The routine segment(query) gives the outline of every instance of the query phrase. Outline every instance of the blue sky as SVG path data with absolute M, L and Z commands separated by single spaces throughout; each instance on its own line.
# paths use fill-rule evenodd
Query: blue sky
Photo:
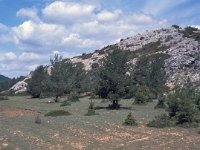
M 173 24 L 177 24 L 183 27 L 191 25 L 199 27 L 200 25 L 200 0 L 134 0 L 82 0 L 0 0 L 0 74 L 6 75 L 10 77 L 14 77 L 22 75 L 26 75 L 38 65 L 43 64 L 48 64 L 51 56 L 52 58 L 56 52 L 66 57 L 72 57 L 80 54 L 84 52 L 90 52 L 116 42 L 123 38 L 148 30 L 160 28 L 169 27 Z

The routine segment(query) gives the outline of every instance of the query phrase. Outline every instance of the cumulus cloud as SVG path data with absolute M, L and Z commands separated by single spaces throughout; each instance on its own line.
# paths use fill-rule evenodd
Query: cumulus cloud
M 40 64 L 33 64 L 31 65 L 26 65 L 25 67 L 28 71 L 32 71 L 36 69 L 39 65 L 42 65 Z
M 110 11 L 105 10 L 103 11 L 98 14 L 97 15 L 97 19 L 100 21 L 110 21 L 108 22 L 113 21 L 119 18 L 122 13 L 122 11 L 120 10 L 115 10 L 114 12 L 110 12 Z
M 21 9 L 15 14 L 19 17 L 24 17 L 37 22 L 40 22 L 40 19 L 37 14 L 37 9 L 33 8 L 23 8 Z
M 5 25 L 1 23 L 0 24 L 0 33 L 3 32 L 5 32 L 9 30 L 9 28 Z
M 101 42 L 99 41 L 88 39 L 81 39 L 80 35 L 75 33 L 71 33 L 69 36 L 65 37 L 62 39 L 62 43 L 69 46 L 69 45 L 82 48 L 88 48 L 97 46 L 101 46 Z
M 93 16 L 92 15 L 92 14 L 95 9 L 95 6 L 87 4 L 83 4 L 68 2 L 59 1 L 55 1 L 43 9 L 42 11 L 45 19 L 51 22 L 62 23 L 68 23 L 66 24 L 73 22 L 79 22 L 79 21 L 88 19 Z
M 28 52 L 35 52 L 33 51 L 42 52 L 48 52 L 55 48 L 61 47 L 60 46 L 60 39 L 67 34 L 66 28 L 61 25 L 50 24 L 44 23 L 36 23 L 32 21 L 29 20 L 18 26 L 13 28 L 13 32 L 14 40 L 17 46 L 21 49 Z
M 27 52 L 23 53 L 19 56 L 19 60 L 22 61 L 28 61 L 39 60 L 47 58 L 45 57 L 47 56 L 37 54 L 35 53 L 25 53 Z
M 0 53 L 0 61 L 7 61 L 16 60 L 17 58 L 16 54 L 13 52 L 8 52 L 4 53 Z
M 5 52 L 5 57 L 9 60 L 15 60 L 17 57 L 15 53 L 11 52 L 7 52 L 6 54 Z

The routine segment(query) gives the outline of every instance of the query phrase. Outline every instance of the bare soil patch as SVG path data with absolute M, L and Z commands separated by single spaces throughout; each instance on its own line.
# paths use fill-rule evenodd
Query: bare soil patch
M 6 109 L 0 112 L 0 116 L 11 118 L 15 117 L 24 116 L 33 116 L 39 113 L 39 112 L 33 110 L 27 109 L 13 108 L 9 108 L 7 109 Z

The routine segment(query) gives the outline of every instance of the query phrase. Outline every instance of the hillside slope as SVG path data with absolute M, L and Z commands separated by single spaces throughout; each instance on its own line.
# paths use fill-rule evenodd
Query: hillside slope
M 182 84 L 186 82 L 188 78 L 191 80 L 196 87 L 200 89 L 200 30 L 196 29 L 197 28 L 188 27 L 184 29 L 180 28 L 177 26 L 173 26 L 166 29 L 162 29 L 147 31 L 141 34 L 140 33 L 132 37 L 129 37 L 125 39 L 121 39 L 118 43 L 111 45 L 105 47 L 99 50 L 96 50 L 94 53 L 84 54 L 81 56 L 77 56 L 71 59 L 72 63 L 82 62 L 84 65 L 86 70 L 90 70 L 92 65 L 96 63 L 100 63 L 100 60 L 106 55 L 107 51 L 111 50 L 114 45 L 125 51 L 129 52 L 131 58 L 131 62 L 134 64 L 137 62 L 138 58 L 144 55 L 152 55 L 157 53 L 161 53 L 169 55 L 169 58 L 165 60 L 165 68 L 168 78 L 166 84 L 171 87 L 177 84 Z M 19 84 L 17 87 L 21 85 Z
M 200 89 L 200 31 L 194 28 L 188 27 L 184 29 L 172 26 L 172 27 L 165 29 L 161 29 L 157 30 L 147 31 L 141 34 L 138 34 L 132 37 L 129 37 L 125 39 L 121 39 L 119 43 L 113 44 L 126 51 L 129 51 L 133 57 L 131 62 L 135 63 L 139 57 L 145 54 L 150 55 L 158 53 L 162 53 L 167 54 L 170 56 L 165 62 L 165 68 L 168 78 L 167 83 L 169 86 L 173 86 L 177 84 L 182 84 L 186 82 L 188 78 Z M 86 70 L 91 68 L 92 64 L 98 63 L 100 59 L 104 57 L 105 53 L 114 45 L 110 45 L 100 50 L 98 50 L 91 54 L 86 55 L 73 58 L 72 59 L 73 62 L 82 62 L 85 66 Z
M 7 80 L 9 80 L 9 78 L 3 75 L 0 75 L 0 81 Z

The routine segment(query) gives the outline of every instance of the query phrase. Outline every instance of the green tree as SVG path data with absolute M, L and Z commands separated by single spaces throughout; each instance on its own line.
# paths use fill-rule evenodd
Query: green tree
M 186 86 L 184 87 L 178 87 L 169 95 L 168 96 L 168 108 L 169 116 L 172 117 L 176 118 L 178 124 L 181 124 L 187 122 L 192 123 L 190 122 L 194 122 L 199 118 L 195 118 L 199 115 L 198 107 L 195 102 L 197 97 L 196 98 L 196 93 L 193 89 Z
M 111 108 L 115 109 L 119 108 L 120 105 L 118 103 L 119 99 L 125 92 L 126 81 L 127 77 L 127 73 L 129 69 L 129 65 L 127 64 L 128 60 L 127 54 L 123 51 L 115 47 L 115 48 L 112 49 L 104 59 L 102 62 L 101 66 L 99 67 L 98 76 L 98 81 L 96 89 L 96 94 L 100 96 L 102 98 L 107 98 L 111 100 L 112 102 Z
M 73 65 L 73 67 L 72 74 L 70 78 L 72 88 L 71 86 L 71 90 L 78 93 L 82 92 L 86 92 L 88 91 L 89 81 L 88 76 L 87 78 L 86 72 L 84 68 L 84 64 L 82 63 L 77 63 Z
M 51 71 L 51 75 L 49 76 L 49 80 L 47 80 L 47 84 L 46 88 L 47 92 L 51 92 L 55 98 L 55 102 L 59 102 L 58 97 L 63 95 L 66 90 L 71 91 L 71 87 L 70 78 L 67 78 L 71 76 L 71 71 L 73 66 L 70 60 L 63 60 L 62 57 L 56 54 L 54 58 L 50 60 L 52 66 Z
M 150 90 L 147 86 L 143 85 L 140 85 L 137 89 L 135 96 L 135 100 L 134 103 L 137 104 L 144 104 L 148 102 L 152 101 L 152 94 Z
M 166 81 L 166 73 L 164 69 L 164 62 L 169 56 L 165 54 L 153 54 L 155 55 L 146 56 L 148 55 L 142 56 L 140 57 L 136 65 L 134 73 L 134 79 L 137 84 L 141 85 L 145 85 L 149 87 L 151 91 L 155 94 L 158 99 L 161 97 L 162 97 L 163 93 L 166 89 L 165 83 Z
M 38 66 L 32 74 L 32 76 L 30 80 L 28 82 L 28 93 L 32 95 L 33 98 L 39 98 L 41 95 L 43 87 L 43 81 L 44 83 L 46 76 L 47 78 L 47 73 L 44 67 L 42 66 Z

